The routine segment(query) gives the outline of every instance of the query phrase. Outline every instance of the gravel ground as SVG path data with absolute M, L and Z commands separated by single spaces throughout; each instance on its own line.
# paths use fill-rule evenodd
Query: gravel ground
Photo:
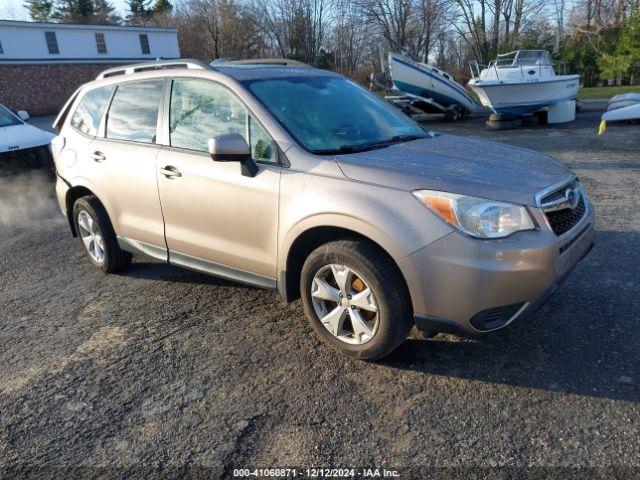
M 0 465 L 8 476 L 179 477 L 185 473 L 208 478 L 231 477 L 234 468 L 307 467 L 317 466 L 396 469 L 403 478 L 462 475 L 523 477 L 516 468 L 533 467 L 535 475 L 607 477 L 615 466 L 622 479 L 640 473 L 640 350 L 640 263 L 637 252 L 640 241 L 640 126 L 612 126 L 603 138 L 595 135 L 602 104 L 588 102 L 575 123 L 559 126 L 542 126 L 505 132 L 486 132 L 481 118 L 458 124 L 431 122 L 433 129 L 464 135 L 485 137 L 540 150 L 571 166 L 584 181 L 597 209 L 597 246 L 535 318 L 481 338 L 460 338 L 443 334 L 429 341 L 416 333 L 384 362 L 366 363 L 347 359 L 320 345 L 306 321 L 300 303 L 283 304 L 275 292 L 254 289 L 136 257 L 132 267 L 120 275 L 102 275 L 91 266 L 52 203 L 38 199 L 46 187 L 34 176 L 17 185 L 0 183 Z

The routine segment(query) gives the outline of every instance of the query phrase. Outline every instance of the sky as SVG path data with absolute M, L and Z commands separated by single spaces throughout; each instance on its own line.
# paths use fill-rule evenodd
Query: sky
M 15 20 L 30 20 L 27 10 L 23 7 L 24 0 L 0 0 L 0 19 Z M 111 0 L 111 2 L 114 7 L 117 14 L 125 16 L 126 6 L 125 0 Z

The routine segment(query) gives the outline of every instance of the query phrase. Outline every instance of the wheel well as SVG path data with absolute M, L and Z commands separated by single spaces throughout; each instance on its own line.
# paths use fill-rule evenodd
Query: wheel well
M 354 231 L 338 227 L 327 227 L 316 227 L 308 230 L 301 234 L 293 243 L 288 254 L 284 276 L 285 289 L 281 289 L 281 293 L 285 301 L 290 302 L 300 298 L 300 287 L 299 289 L 301 271 L 305 261 L 309 254 L 318 247 L 331 241 L 349 239 L 359 239 L 364 240 L 372 244 L 380 250 L 393 264 L 397 269 L 408 296 L 408 287 L 400 270 L 396 263 L 388 252 L 376 242 L 365 236 Z
M 89 195 L 95 195 L 87 187 L 77 186 L 73 187 L 67 192 L 65 201 L 66 205 L 67 216 L 72 233 L 74 237 L 78 237 L 73 219 L 73 206 L 77 199 Z

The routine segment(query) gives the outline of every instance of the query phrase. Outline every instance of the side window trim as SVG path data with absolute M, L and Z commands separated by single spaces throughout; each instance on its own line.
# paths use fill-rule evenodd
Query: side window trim
M 161 120 L 161 129 L 157 138 L 160 144 L 166 147 L 170 147 L 170 134 L 169 130 L 170 124 L 170 116 L 171 96 L 173 88 L 174 78 L 166 78 L 162 98 L 162 104 L 163 106 Z
M 164 94 L 160 94 L 160 102 L 158 106 L 158 112 L 156 120 L 156 137 L 155 142 L 141 142 L 132 140 L 108 138 L 106 135 L 106 129 L 109 113 L 116 93 L 119 86 L 128 84 L 149 82 L 150 81 L 158 81 L 162 82 L 162 92 L 166 88 L 167 80 L 166 78 L 160 77 L 161 78 L 156 78 L 140 80 L 133 80 L 121 82 L 113 85 L 116 88 L 113 88 L 109 99 L 107 103 L 108 107 L 104 109 L 98 132 L 95 138 L 99 138 L 106 141 L 115 142 L 124 142 L 136 145 L 155 145 L 160 146 L 162 145 L 159 140 L 162 133 L 163 135 L 163 124 L 162 119 L 164 115 Z
M 269 166 L 289 167 L 290 164 L 271 134 L 261 121 L 257 117 L 242 98 L 235 93 L 232 89 L 220 82 L 209 78 L 177 76 L 167 80 L 168 87 L 163 98 L 165 107 L 163 117 L 162 135 L 163 141 L 162 145 L 168 149 L 185 152 L 196 153 L 207 155 L 207 153 L 200 151 L 171 145 L 170 136 L 170 118 L 171 98 L 173 91 L 173 85 L 176 80 L 202 80 L 220 86 L 226 90 L 240 103 L 247 113 L 245 125 L 246 136 L 250 140 L 249 118 L 253 118 L 270 137 L 276 149 L 276 161 L 254 160 L 256 163 Z
M 113 84 L 111 92 L 109 98 L 106 103 L 106 107 L 102 113 L 101 120 L 99 125 L 98 132 L 95 138 L 106 139 L 106 125 L 108 116 L 108 112 L 110 111 L 114 96 L 118 86 L 118 84 Z

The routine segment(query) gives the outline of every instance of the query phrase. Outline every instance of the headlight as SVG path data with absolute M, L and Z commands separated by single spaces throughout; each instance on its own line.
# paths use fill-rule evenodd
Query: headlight
M 436 191 L 424 190 L 412 192 L 422 203 L 444 220 L 467 234 L 477 238 L 504 238 L 518 231 L 535 229 L 535 226 L 526 208 L 522 206 L 462 195 Z

